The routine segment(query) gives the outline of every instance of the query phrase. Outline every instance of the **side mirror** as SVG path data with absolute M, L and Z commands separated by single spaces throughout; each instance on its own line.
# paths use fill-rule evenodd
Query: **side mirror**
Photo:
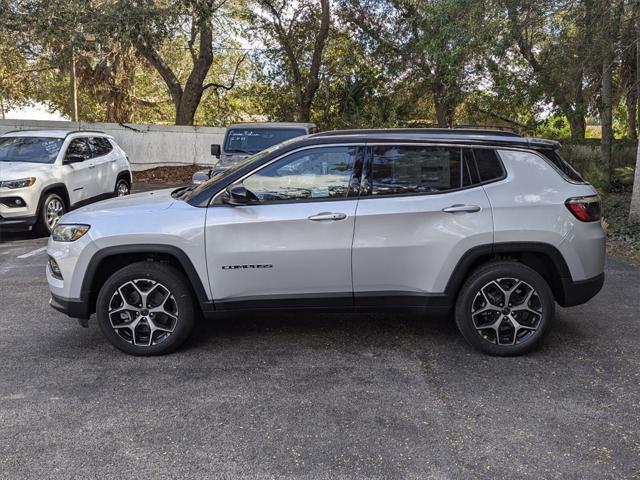
M 64 161 L 64 163 L 68 164 L 81 162 L 85 160 L 84 156 L 80 154 L 75 154 L 71 153 L 66 155 Z
M 217 144 L 211 144 L 211 155 L 217 158 L 220 158 L 221 152 L 221 145 Z
M 222 202 L 233 206 L 238 206 L 247 205 L 249 202 L 259 200 L 253 193 L 248 190 L 241 184 L 230 185 L 226 190 L 222 198 Z

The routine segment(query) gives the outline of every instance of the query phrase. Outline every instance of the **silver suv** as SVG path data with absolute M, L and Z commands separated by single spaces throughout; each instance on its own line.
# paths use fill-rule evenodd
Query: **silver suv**
M 105 198 L 129 194 L 132 182 L 130 167 L 126 154 L 116 143 L 113 137 L 98 131 L 37 130 L 8 132 L 0 136 L 0 203 L 0 229 L 30 229 L 34 227 L 39 233 L 49 235 L 61 216 L 71 209 Z
M 263 151 L 198 186 L 139 194 L 80 209 L 64 216 L 49 241 L 47 275 L 54 308 L 80 319 L 83 326 L 94 311 L 103 334 L 119 349 L 134 355 L 162 354 L 178 347 L 188 337 L 197 316 L 212 317 L 218 312 L 272 308 L 333 308 L 363 310 L 373 308 L 411 308 L 439 312 L 454 311 L 458 327 L 470 344 L 492 355 L 519 355 L 539 345 L 553 320 L 555 303 L 565 307 L 585 303 L 601 289 L 604 280 L 605 236 L 600 220 L 600 201 L 594 189 L 557 155 L 559 143 L 498 132 L 413 130 L 363 130 L 328 132 L 291 140 Z
M 211 154 L 219 161 L 210 169 L 195 172 L 192 177 L 192 183 L 197 185 L 203 183 L 213 176 L 225 170 L 234 166 L 246 158 L 274 145 L 289 139 L 318 132 L 316 124 L 308 123 L 278 122 L 265 122 L 261 123 L 251 123 L 233 124 L 228 127 L 225 136 L 223 145 L 211 144 Z

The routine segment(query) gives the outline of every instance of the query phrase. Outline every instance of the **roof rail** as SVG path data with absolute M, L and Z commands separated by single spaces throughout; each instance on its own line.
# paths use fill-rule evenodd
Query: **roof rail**
M 65 138 L 66 137 L 72 134 L 85 133 L 96 133 L 105 134 L 105 132 L 103 131 L 97 130 L 93 130 L 87 129 L 89 130 L 75 130 L 69 131 L 65 134 Z
M 485 135 L 511 137 L 517 137 L 522 138 L 522 136 L 514 132 L 509 131 L 462 127 L 455 127 L 453 128 L 396 128 L 374 129 L 360 129 L 340 130 L 326 131 L 314 134 L 314 136 L 329 136 L 346 135 L 369 134 L 382 133 L 391 134 L 395 133 L 404 134 L 433 134 L 456 135 Z

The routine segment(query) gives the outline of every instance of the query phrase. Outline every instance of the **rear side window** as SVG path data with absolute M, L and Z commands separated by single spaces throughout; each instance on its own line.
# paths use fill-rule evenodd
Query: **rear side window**
M 479 176 L 481 182 L 487 182 L 499 179 L 503 177 L 504 173 L 502 165 L 495 151 L 496 150 L 485 148 L 474 148 L 474 154 Z
M 113 148 L 111 144 L 107 138 L 101 137 L 88 137 L 87 141 L 91 149 L 93 157 L 97 157 L 101 156 L 106 155 L 111 152 Z
M 462 148 L 452 147 L 426 146 L 376 146 L 371 149 L 372 162 L 371 167 L 371 185 L 370 194 L 374 196 L 407 194 L 436 193 L 460 188 L 465 184 L 469 184 L 469 172 L 464 170 L 463 153 Z
M 577 171 L 562 158 L 556 150 L 552 149 L 542 149 L 538 151 L 559 170 L 566 180 L 573 182 L 580 183 L 585 183 L 585 181 Z

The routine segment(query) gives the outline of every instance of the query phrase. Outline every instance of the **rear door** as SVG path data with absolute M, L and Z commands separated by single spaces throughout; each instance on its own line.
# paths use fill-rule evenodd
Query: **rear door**
M 89 146 L 85 138 L 74 138 L 70 140 L 65 153 L 65 159 L 63 165 L 64 176 L 70 198 L 71 204 L 75 204 L 90 198 L 96 195 L 98 190 L 95 180 L 95 167 Z M 67 163 L 66 159 L 70 155 L 77 155 L 81 156 L 85 159 L 81 162 Z
M 118 154 L 106 137 L 90 137 L 86 139 L 92 152 L 93 164 L 95 165 L 94 180 L 96 183 L 96 195 L 100 195 L 114 192 L 117 173 L 117 166 L 116 162 Z
M 438 304 L 432 297 L 442 294 L 456 264 L 465 252 L 477 245 L 490 245 L 493 241 L 493 223 L 489 201 L 479 181 L 471 151 L 461 147 L 420 144 L 382 144 L 370 146 L 358 208 L 353 243 L 353 271 L 355 305 L 399 304 L 406 305 Z
M 358 146 L 328 146 L 306 148 L 287 154 L 246 177 L 241 183 L 259 199 L 247 205 L 233 206 L 219 203 L 208 209 L 206 223 L 206 242 L 208 270 L 216 308 L 230 308 L 248 306 L 290 305 L 319 306 L 330 304 L 352 305 L 351 251 L 357 202 L 358 183 L 352 184 L 354 176 L 359 180 L 363 158 L 363 148 Z

